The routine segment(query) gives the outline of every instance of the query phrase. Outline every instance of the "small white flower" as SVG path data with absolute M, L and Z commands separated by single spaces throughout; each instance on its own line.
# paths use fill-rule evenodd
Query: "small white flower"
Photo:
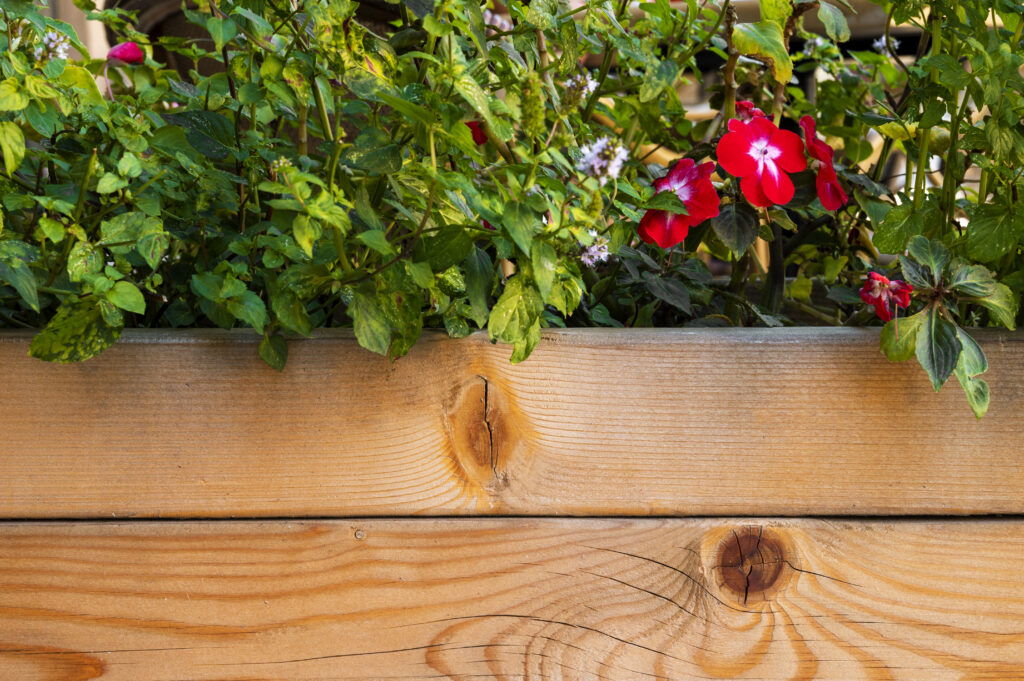
M 566 89 L 576 94 L 579 100 L 590 96 L 597 88 L 597 81 L 588 73 L 573 76 L 566 81 Z
M 597 179 L 599 184 L 603 185 L 608 179 L 615 179 L 619 176 L 623 164 L 628 157 L 628 150 L 618 142 L 606 137 L 601 137 L 592 144 L 580 148 L 582 156 L 578 165 L 579 170 Z
M 823 38 L 819 36 L 813 36 L 806 40 L 803 50 L 806 53 L 817 51 L 828 47 L 828 42 Z
M 599 262 L 603 262 L 607 261 L 610 255 L 608 248 L 609 243 L 607 239 L 599 234 L 594 230 L 589 230 L 589 235 L 594 238 L 593 244 L 585 248 L 580 257 L 582 263 L 589 267 L 593 267 Z
M 67 59 L 69 47 L 69 41 L 67 37 L 53 30 L 49 30 L 43 35 L 42 44 L 36 46 L 34 50 L 34 58 L 38 61 L 44 61 L 52 59 Z
M 284 157 L 279 157 L 271 163 L 271 169 L 275 172 L 279 172 L 285 168 L 292 167 L 292 164 L 290 160 Z
M 876 51 L 882 54 L 887 54 L 888 52 L 884 35 L 873 41 L 872 48 Z M 894 38 L 890 38 L 890 42 L 893 52 L 896 52 L 899 48 L 899 41 Z

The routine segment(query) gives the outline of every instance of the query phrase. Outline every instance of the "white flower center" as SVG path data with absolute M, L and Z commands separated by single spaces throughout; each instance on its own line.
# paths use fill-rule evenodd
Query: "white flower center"
M 761 138 L 753 141 L 748 153 L 758 164 L 758 174 L 763 174 L 766 170 L 775 177 L 778 173 L 774 160 L 783 154 L 780 148 L 770 145 L 768 138 Z

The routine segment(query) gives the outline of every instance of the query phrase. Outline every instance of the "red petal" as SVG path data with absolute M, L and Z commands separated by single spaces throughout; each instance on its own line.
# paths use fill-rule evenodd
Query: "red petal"
M 128 64 L 140 64 L 144 62 L 145 56 L 140 47 L 134 42 L 125 42 L 113 46 L 108 52 L 107 58 L 124 62 Z
M 680 185 L 686 184 L 691 181 L 695 164 L 693 159 L 685 158 L 678 161 L 663 180 L 667 180 L 667 184 L 674 188 Z
M 719 214 L 720 198 L 709 179 L 698 183 L 694 195 L 686 205 L 689 212 L 689 220 L 691 225 L 695 225 Z
M 760 183 L 762 189 L 766 197 L 773 203 L 781 205 L 787 203 L 792 199 L 795 192 L 795 188 L 789 176 L 777 166 L 774 166 L 775 173 L 771 172 L 772 168 L 771 164 L 766 164 L 765 171 L 761 176 Z
M 874 304 L 876 314 L 882 321 L 886 322 L 890 321 L 892 317 L 892 313 L 885 297 L 880 297 Z
M 749 154 L 751 142 L 749 133 L 745 126 L 741 129 L 735 129 L 722 137 L 717 146 L 716 151 L 719 163 L 726 172 L 737 177 L 743 177 L 756 172 L 757 163 Z M 733 119 L 730 123 L 730 129 L 733 129 L 732 123 L 737 119 Z
M 831 146 L 822 141 L 817 139 L 816 134 L 815 122 L 811 117 L 806 115 L 800 119 L 799 123 L 804 132 L 805 139 L 808 153 L 811 157 L 821 161 L 831 167 L 834 151 Z
M 828 166 L 823 166 L 816 179 L 816 187 L 818 196 L 822 205 L 826 210 L 833 211 L 837 210 L 847 203 L 848 199 L 847 195 L 839 183 L 835 171 Z
M 669 249 L 684 240 L 688 232 L 689 225 L 684 216 L 674 215 L 662 210 L 652 210 L 647 211 L 641 220 L 638 230 L 641 239 L 648 243 L 655 244 L 664 249 Z
M 782 151 L 781 155 L 773 160 L 783 170 L 790 173 L 800 171 L 806 168 L 806 159 L 804 153 L 804 145 L 799 136 L 792 132 L 785 130 L 778 130 L 771 135 L 770 144 Z
M 748 175 L 741 179 L 740 187 L 743 194 L 752 205 L 759 207 L 770 207 L 774 203 L 766 197 L 760 183 L 760 177 L 756 175 Z
M 478 145 L 485 145 L 488 140 L 486 134 L 483 130 L 481 124 L 477 121 L 467 121 L 466 125 L 471 129 L 473 141 Z

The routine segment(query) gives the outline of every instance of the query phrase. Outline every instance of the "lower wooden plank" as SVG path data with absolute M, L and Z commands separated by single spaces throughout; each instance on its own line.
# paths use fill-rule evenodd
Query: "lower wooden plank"
M 379 520 L 375 521 L 0 524 L 0 678 L 22 681 L 173 681 L 496 679 L 500 681 L 754 679 L 917 680 L 1024 679 L 1024 522 L 1014 520 L 873 522 L 792 520 L 531 519 Z

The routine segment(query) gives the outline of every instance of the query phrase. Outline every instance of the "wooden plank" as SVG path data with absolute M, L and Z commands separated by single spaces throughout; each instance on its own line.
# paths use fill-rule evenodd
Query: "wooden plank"
M 427 333 L 409 355 L 393 364 L 359 348 L 347 334 L 327 332 L 291 343 L 289 366 L 280 374 L 261 364 L 253 335 L 214 331 L 130 333 L 110 351 L 81 365 L 55 366 L 27 358 L 28 334 L 0 334 L 0 360 L 8 386 L 0 396 L 0 518 L 78 518 L 119 516 L 240 517 L 502 514 L 557 515 L 822 515 L 1024 513 L 1024 467 L 1019 436 L 1024 407 L 1024 334 L 982 334 L 990 362 L 991 410 L 983 420 L 975 421 L 955 380 L 936 396 L 916 363 L 889 364 L 877 350 L 877 331 L 865 329 L 548 331 L 532 357 L 517 366 L 508 363 L 508 347 L 492 345 L 479 335 L 457 341 Z
M 77 523 L 0 524 L 0 679 L 150 681 L 453 679 L 542 680 L 836 679 L 901 680 L 1024 679 L 1024 524 L 1020 521 L 787 521 L 643 519 L 424 519 L 418 520 Z

